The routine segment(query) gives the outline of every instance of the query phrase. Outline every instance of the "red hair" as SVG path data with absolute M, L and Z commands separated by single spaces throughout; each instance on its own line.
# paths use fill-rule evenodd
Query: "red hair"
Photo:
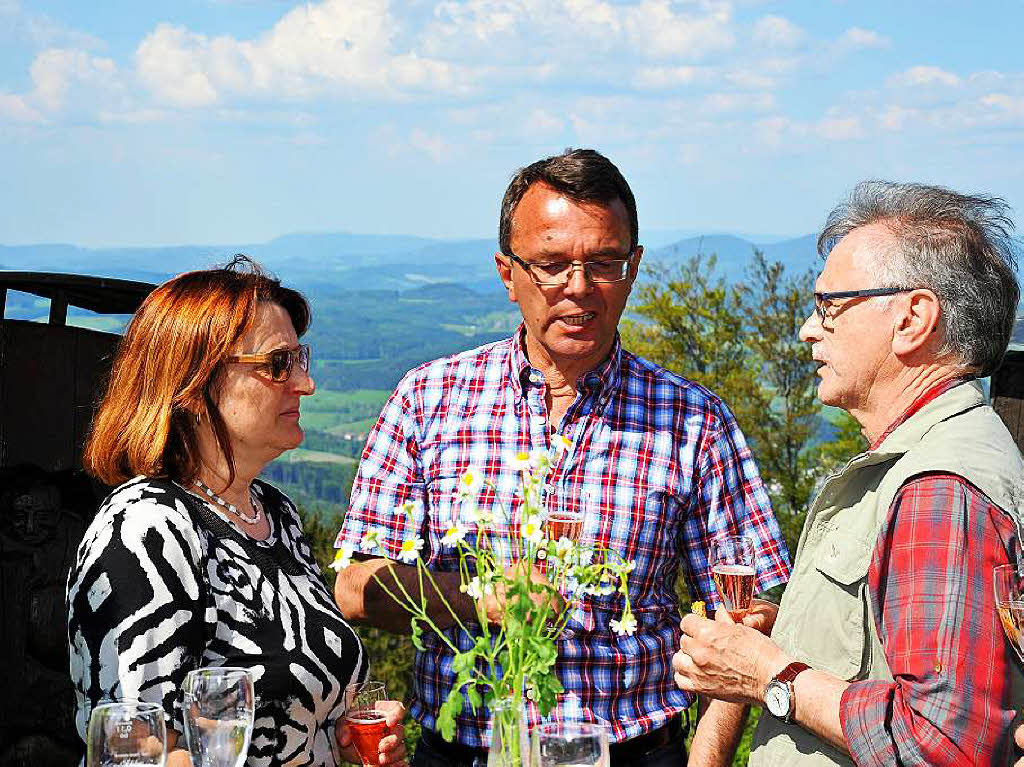
M 299 292 L 284 287 L 246 256 L 237 256 L 224 267 L 184 273 L 160 285 L 147 298 L 129 323 L 114 360 L 108 387 L 92 423 L 84 454 L 85 470 L 112 486 L 138 475 L 170 478 L 188 484 L 197 476 L 199 465 L 197 419 L 208 418 L 215 437 L 229 465 L 230 481 L 234 480 L 233 456 L 224 421 L 215 403 L 214 388 L 227 356 L 253 324 L 260 302 L 278 304 L 288 313 L 299 337 L 307 330 L 311 319 L 309 305 Z

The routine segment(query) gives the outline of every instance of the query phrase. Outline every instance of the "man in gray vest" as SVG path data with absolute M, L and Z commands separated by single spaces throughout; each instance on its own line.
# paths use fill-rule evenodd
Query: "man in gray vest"
M 816 283 L 815 309 L 799 332 L 820 365 L 819 397 L 824 404 L 843 408 L 856 418 L 872 446 L 826 480 L 808 512 L 789 585 L 777 610 L 761 603 L 741 626 L 720 615 L 714 622 L 691 614 L 683 619 L 680 649 L 673 661 L 679 687 L 715 698 L 710 705 L 730 713 L 732 727 L 698 726 L 690 764 L 729 764 L 746 705 L 764 706 L 752 744 L 751 765 L 928 765 L 1007 764 L 1014 754 L 1011 727 L 1024 690 L 1021 668 L 1001 627 L 993 597 L 992 568 L 1018 559 L 1019 510 L 1024 509 L 1024 463 L 1015 443 L 974 379 L 990 375 L 999 365 L 1009 341 L 1019 295 L 1012 253 L 1010 212 L 1002 200 L 923 185 L 865 181 L 830 216 L 818 244 L 826 263 Z

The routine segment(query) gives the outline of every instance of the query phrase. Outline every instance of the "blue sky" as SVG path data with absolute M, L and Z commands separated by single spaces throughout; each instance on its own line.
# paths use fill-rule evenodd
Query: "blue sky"
M 669 0 L 327 0 L 299 4 L 277 0 L 109 0 L 105 2 L 0 0 L 0 235 L 0 243 L 67 242 L 86 245 L 257 243 L 291 231 L 341 231 L 456 237 L 492 236 L 501 194 L 513 169 L 568 146 L 595 146 L 616 161 L 634 187 L 644 228 L 796 235 L 814 231 L 837 199 L 859 179 L 873 177 L 926 181 L 1004 196 L 1024 218 L 1024 58 L 1021 54 L 1023 2 Z

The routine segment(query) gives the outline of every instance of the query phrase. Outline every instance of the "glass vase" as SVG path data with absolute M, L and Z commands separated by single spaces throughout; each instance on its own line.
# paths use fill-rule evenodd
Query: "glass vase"
M 488 754 L 487 767 L 529 767 L 528 727 L 526 711 L 524 705 L 509 698 L 501 698 L 491 704 L 491 723 L 492 729 L 490 750 Z

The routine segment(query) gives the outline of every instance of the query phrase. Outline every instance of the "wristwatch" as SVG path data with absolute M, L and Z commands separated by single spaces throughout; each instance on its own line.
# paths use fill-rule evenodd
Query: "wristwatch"
M 765 688 L 764 699 L 765 706 L 772 715 L 788 723 L 791 719 L 794 709 L 794 680 L 802 672 L 810 668 L 807 664 L 800 662 L 793 662 L 787 666 L 772 679 Z

